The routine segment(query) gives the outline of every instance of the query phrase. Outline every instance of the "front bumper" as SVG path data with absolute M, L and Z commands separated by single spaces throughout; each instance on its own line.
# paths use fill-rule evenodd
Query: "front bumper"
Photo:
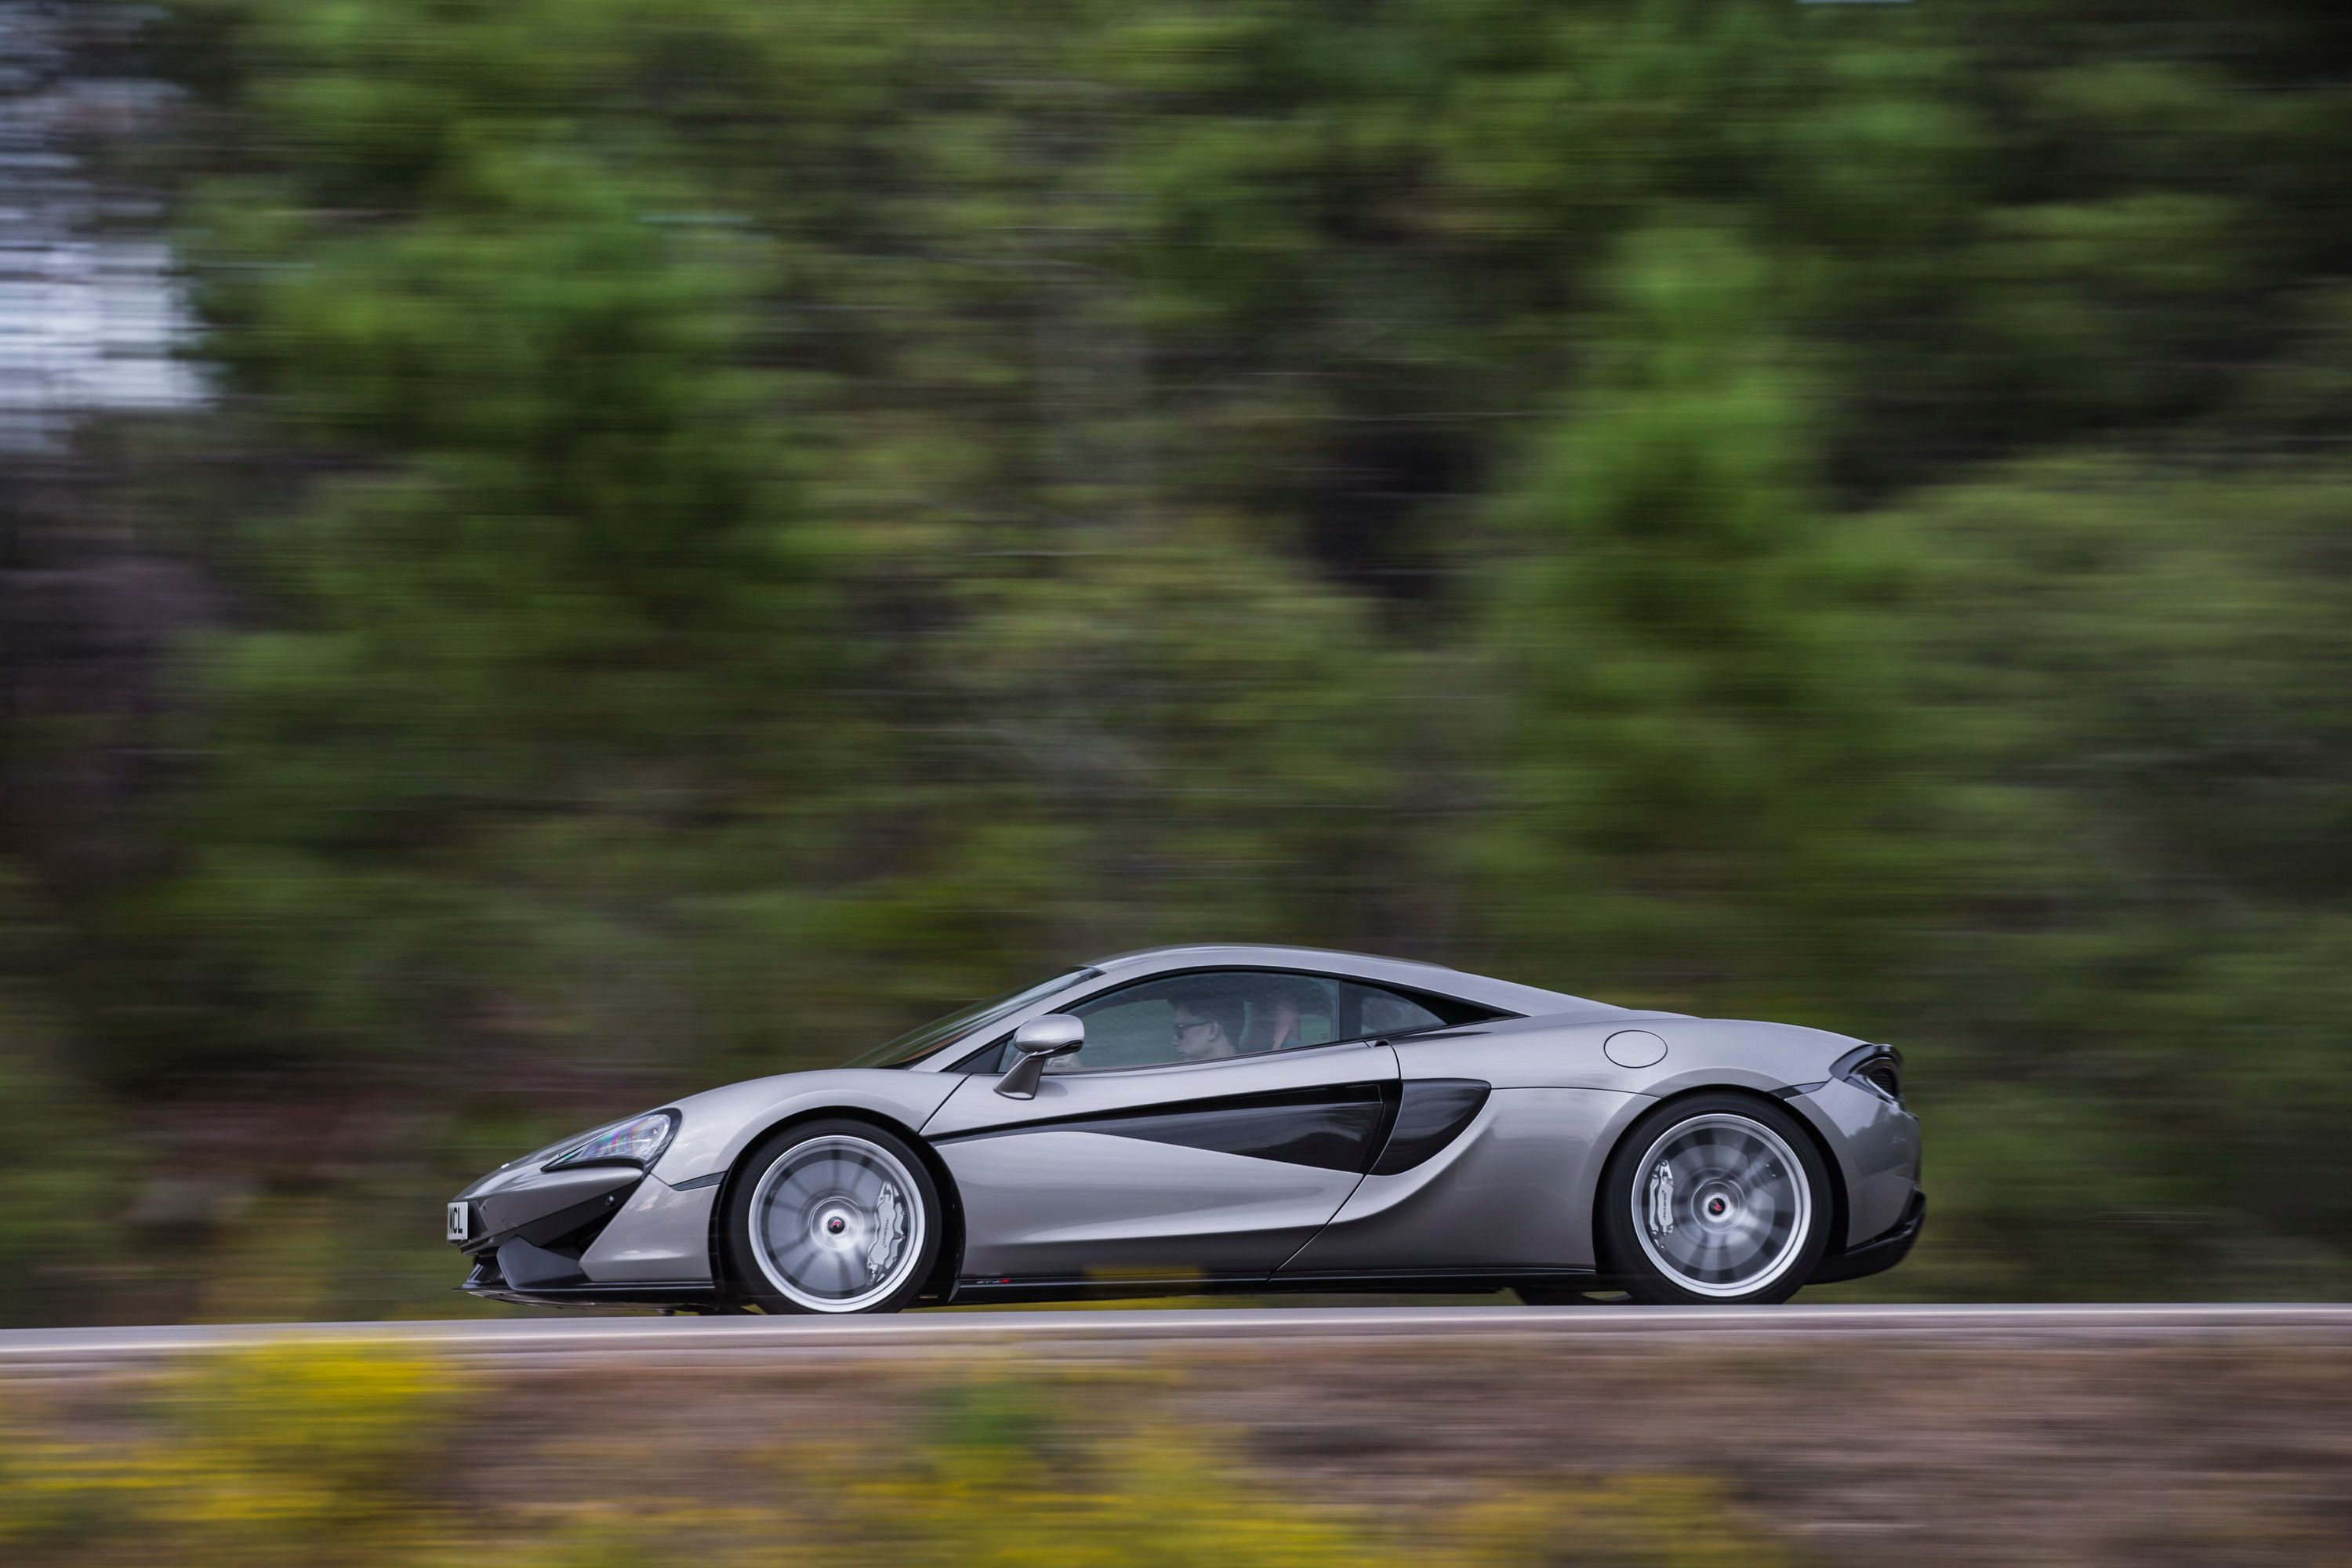
M 613 1165 L 562 1170 L 504 1169 L 477 1183 L 450 1205 L 446 1232 L 473 1266 L 461 1288 L 484 1298 L 557 1305 L 611 1300 L 677 1301 L 683 1293 L 712 1291 L 709 1226 L 716 1184 L 675 1187 L 633 1166 Z
M 528 1289 L 512 1288 L 498 1275 L 494 1259 L 479 1265 L 459 1289 L 477 1299 L 521 1305 L 559 1308 L 629 1306 L 686 1309 L 690 1311 L 717 1311 L 730 1305 L 720 1290 L 710 1282 L 685 1280 L 551 1285 Z

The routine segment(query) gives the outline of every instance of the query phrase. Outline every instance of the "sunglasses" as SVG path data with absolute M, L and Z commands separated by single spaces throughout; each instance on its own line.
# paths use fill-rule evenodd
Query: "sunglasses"
M 1216 1023 L 1214 1019 L 1196 1019 L 1192 1020 L 1178 1020 L 1173 1023 L 1173 1035 L 1180 1039 L 1192 1030 L 1212 1026 Z

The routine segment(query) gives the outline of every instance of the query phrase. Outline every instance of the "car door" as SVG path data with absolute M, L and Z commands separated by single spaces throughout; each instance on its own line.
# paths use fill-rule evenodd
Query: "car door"
M 1072 1069 L 1047 1073 L 1032 1100 L 998 1095 L 1003 1060 L 968 1076 L 922 1130 L 952 1173 L 964 1215 L 962 1279 L 994 1283 L 1084 1279 L 1185 1279 L 1266 1278 L 1330 1219 L 1360 1181 L 1384 1130 L 1398 1069 L 1394 1053 L 1379 1042 L 1317 1043 L 1338 1032 L 1337 1008 L 1316 1012 L 1314 987 L 1332 983 L 1261 970 L 1151 976 L 1072 1007 L 1088 1025 L 1088 1045 Z M 1236 1054 L 1186 1059 L 1185 995 L 1238 996 L 1228 1028 L 1192 1030 L 1230 1045 Z

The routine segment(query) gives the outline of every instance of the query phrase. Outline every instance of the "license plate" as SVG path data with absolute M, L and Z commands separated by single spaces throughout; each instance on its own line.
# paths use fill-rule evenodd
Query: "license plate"
M 449 1242 L 463 1243 L 470 1237 L 470 1211 L 468 1203 L 458 1201 L 449 1203 L 446 1207 L 446 1237 Z

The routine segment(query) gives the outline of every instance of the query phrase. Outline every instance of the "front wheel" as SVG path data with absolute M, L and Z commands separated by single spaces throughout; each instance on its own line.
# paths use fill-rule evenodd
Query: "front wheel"
M 1788 1110 L 1759 1098 L 1727 1093 L 1703 1095 L 1661 1107 L 1629 1130 L 1601 1184 L 1598 1236 L 1605 1267 L 1637 1301 L 1682 1304 L 1768 1304 L 1786 1300 L 1804 1284 L 1826 1250 L 1831 1214 L 1827 1169 L 1810 1138 Z
M 772 1313 L 870 1313 L 896 1311 L 910 1303 L 924 1287 L 940 1255 L 943 1226 L 938 1190 L 921 1159 L 902 1139 L 869 1122 L 843 1120 L 803 1123 L 772 1135 L 750 1152 L 730 1184 L 724 1231 L 730 1273 L 742 1300 Z

